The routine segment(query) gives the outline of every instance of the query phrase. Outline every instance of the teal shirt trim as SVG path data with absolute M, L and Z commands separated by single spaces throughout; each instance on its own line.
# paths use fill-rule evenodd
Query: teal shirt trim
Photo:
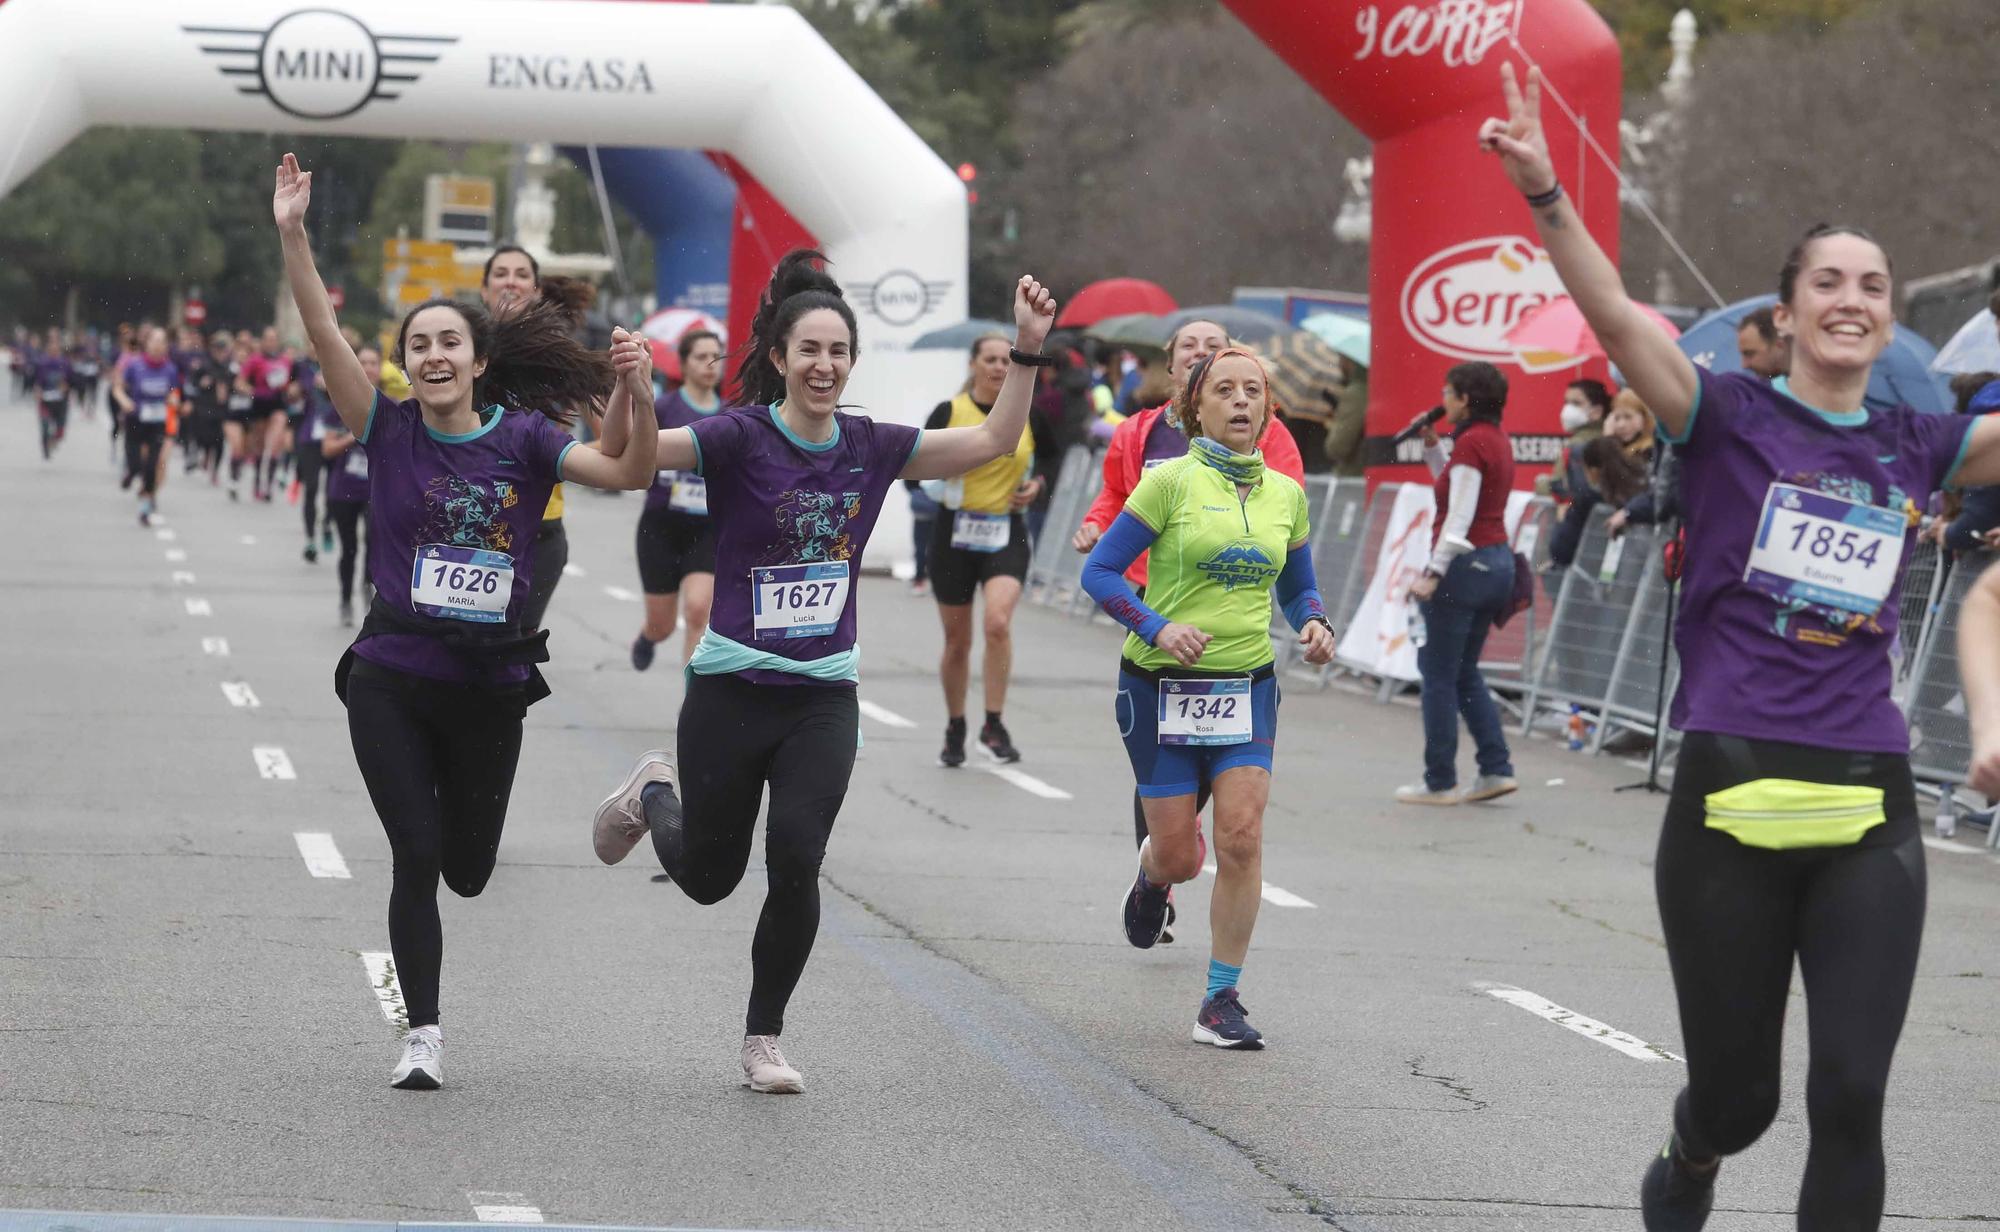
M 763 670 L 784 672 L 819 681 L 858 683 L 859 646 L 814 660 L 795 660 L 752 648 L 718 633 L 711 627 L 705 630 L 686 669 L 689 675 L 708 675 L 731 674 L 748 670 Z
M 1804 402 L 1792 392 L 1787 376 L 1780 376 L 1773 381 L 1773 390 L 1805 407 L 1830 425 L 1838 427 L 1858 427 L 1868 423 L 1868 412 L 1865 407 L 1849 412 L 1831 412 Z
M 456 434 L 441 433 L 434 429 L 425 421 L 423 426 L 426 433 L 433 439 L 442 443 L 451 444 L 465 443 L 478 439 L 496 428 L 500 423 L 505 411 L 496 405 L 488 408 L 488 416 L 479 428 L 466 433 Z
M 696 461 L 694 470 L 697 475 L 705 475 L 703 465 L 704 459 L 699 434 L 694 432 L 690 426 L 688 430 L 696 455 Z
M 904 464 L 905 470 L 914 459 L 921 445 L 926 429 L 919 428 Z
M 810 442 L 797 435 L 784 422 L 778 408 L 782 403 L 782 399 L 768 407 L 771 419 L 788 440 L 802 449 L 812 452 L 825 452 L 837 447 L 841 434 L 838 418 L 833 420 L 833 433 L 827 441 L 819 443 Z
M 1689 408 L 1681 433 L 1677 435 L 1670 434 L 1666 431 L 1663 423 L 1656 423 L 1656 435 L 1667 443 L 1675 445 L 1684 445 L 1691 439 L 1700 405 L 1702 394 L 1702 385 L 1698 372 L 1694 396 Z
M 563 480 L 563 466 L 569 453 L 581 442 L 572 440 L 563 446 L 558 456 L 555 469 L 555 473 L 559 482 Z
M 1956 478 L 1969 453 L 1980 417 L 1974 416 L 1969 419 L 1959 447 L 1942 483 L 1941 487 L 1948 489 L 1957 489 Z
M 372 402 L 368 415 L 364 423 L 364 427 L 357 438 L 364 447 L 368 442 L 375 417 L 376 407 L 382 395 L 378 391 L 377 402 Z

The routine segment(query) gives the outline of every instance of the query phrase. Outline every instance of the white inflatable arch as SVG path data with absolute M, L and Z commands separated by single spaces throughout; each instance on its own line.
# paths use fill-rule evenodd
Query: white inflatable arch
M 90 125 L 310 132 L 387 138 L 489 140 L 716 149 L 731 154 L 817 236 L 862 317 L 865 346 L 889 350 L 966 316 L 967 225 L 965 189 L 955 175 L 793 10 L 773 5 L 636 4 L 593 0 L 325 0 L 0 0 L 0 196 Z M 268 182 L 270 167 L 244 167 L 243 175 Z

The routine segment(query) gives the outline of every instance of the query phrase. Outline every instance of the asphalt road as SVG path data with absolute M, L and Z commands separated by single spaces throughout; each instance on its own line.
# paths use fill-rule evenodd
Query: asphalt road
M 639 499 L 570 492 L 572 564 L 551 611 L 554 696 L 532 710 L 499 869 L 481 899 L 445 899 L 447 1089 L 427 1095 L 387 1087 L 398 1046 L 362 956 L 387 951 L 388 849 L 356 771 L 330 673 L 342 647 L 331 562 L 304 563 L 296 508 L 238 504 L 176 473 L 162 495 L 163 528 L 142 530 L 108 463 L 104 418 L 80 419 L 54 462 L 40 461 L 27 407 L 0 402 L 0 749 L 0 1213 L 0 1229 L 209 1227 L 199 1219 L 83 1222 L 48 1211 L 414 1223 L 539 1218 L 551 1223 L 726 1228 L 1076 1228 L 1637 1229 L 1636 1182 L 1666 1133 L 1683 1066 L 1650 871 L 1661 800 L 1610 791 L 1639 772 L 1535 739 L 1515 741 L 1524 792 L 1496 807 L 1399 810 L 1388 793 L 1418 773 L 1416 710 L 1296 681 L 1285 697 L 1264 872 L 1272 883 L 1242 985 L 1267 1051 L 1227 1054 L 1188 1041 L 1206 970 L 1206 879 L 1183 889 L 1178 943 L 1139 953 L 1122 942 L 1115 907 L 1132 871 L 1128 772 L 1111 713 L 1114 631 L 1023 606 L 1009 718 L 1029 780 L 935 765 L 941 714 L 934 607 L 887 578 L 861 584 L 866 746 L 827 858 L 824 931 L 788 1019 L 785 1048 L 811 1085 L 800 1099 L 749 1095 L 736 1066 L 761 870 L 722 906 L 701 909 L 663 882 L 644 849 L 613 870 L 591 856 L 589 813 L 641 749 L 672 745 L 681 684 L 669 650 L 642 676 L 625 659 L 640 613 L 631 541 Z M 2000 862 L 1969 847 L 1932 848 L 1930 929 L 1887 1108 L 1892 1229 L 1971 1229 L 2000 1220 Z M 1786 1230 L 1805 1151 L 1803 1014 L 1793 1014 L 1782 1116 L 1764 1141 L 1725 1166 L 1713 1229 Z M 1495 989 L 1616 1028 L 1615 1046 L 1494 996 Z M 327 834 L 349 877 L 313 876 L 296 834 Z

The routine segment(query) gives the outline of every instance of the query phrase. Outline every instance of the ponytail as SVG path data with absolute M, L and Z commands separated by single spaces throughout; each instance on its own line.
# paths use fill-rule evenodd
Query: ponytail
M 778 264 L 762 296 L 742 348 L 735 379 L 737 403 L 748 405 L 776 403 L 785 396 L 785 380 L 768 355 L 774 349 L 782 354 L 799 319 L 812 310 L 826 309 L 836 312 L 846 324 L 850 337 L 850 356 L 858 355 L 858 326 L 855 314 L 844 298 L 838 282 L 821 268 L 827 259 L 817 250 L 797 249 L 786 255 Z

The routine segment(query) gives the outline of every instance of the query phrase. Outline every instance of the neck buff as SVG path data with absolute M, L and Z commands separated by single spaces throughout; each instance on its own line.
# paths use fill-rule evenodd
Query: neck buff
M 1190 442 L 1189 453 L 1206 465 L 1216 470 L 1236 485 L 1253 486 L 1261 483 L 1266 467 L 1261 449 L 1246 455 L 1236 453 L 1221 443 L 1205 436 L 1198 436 Z

